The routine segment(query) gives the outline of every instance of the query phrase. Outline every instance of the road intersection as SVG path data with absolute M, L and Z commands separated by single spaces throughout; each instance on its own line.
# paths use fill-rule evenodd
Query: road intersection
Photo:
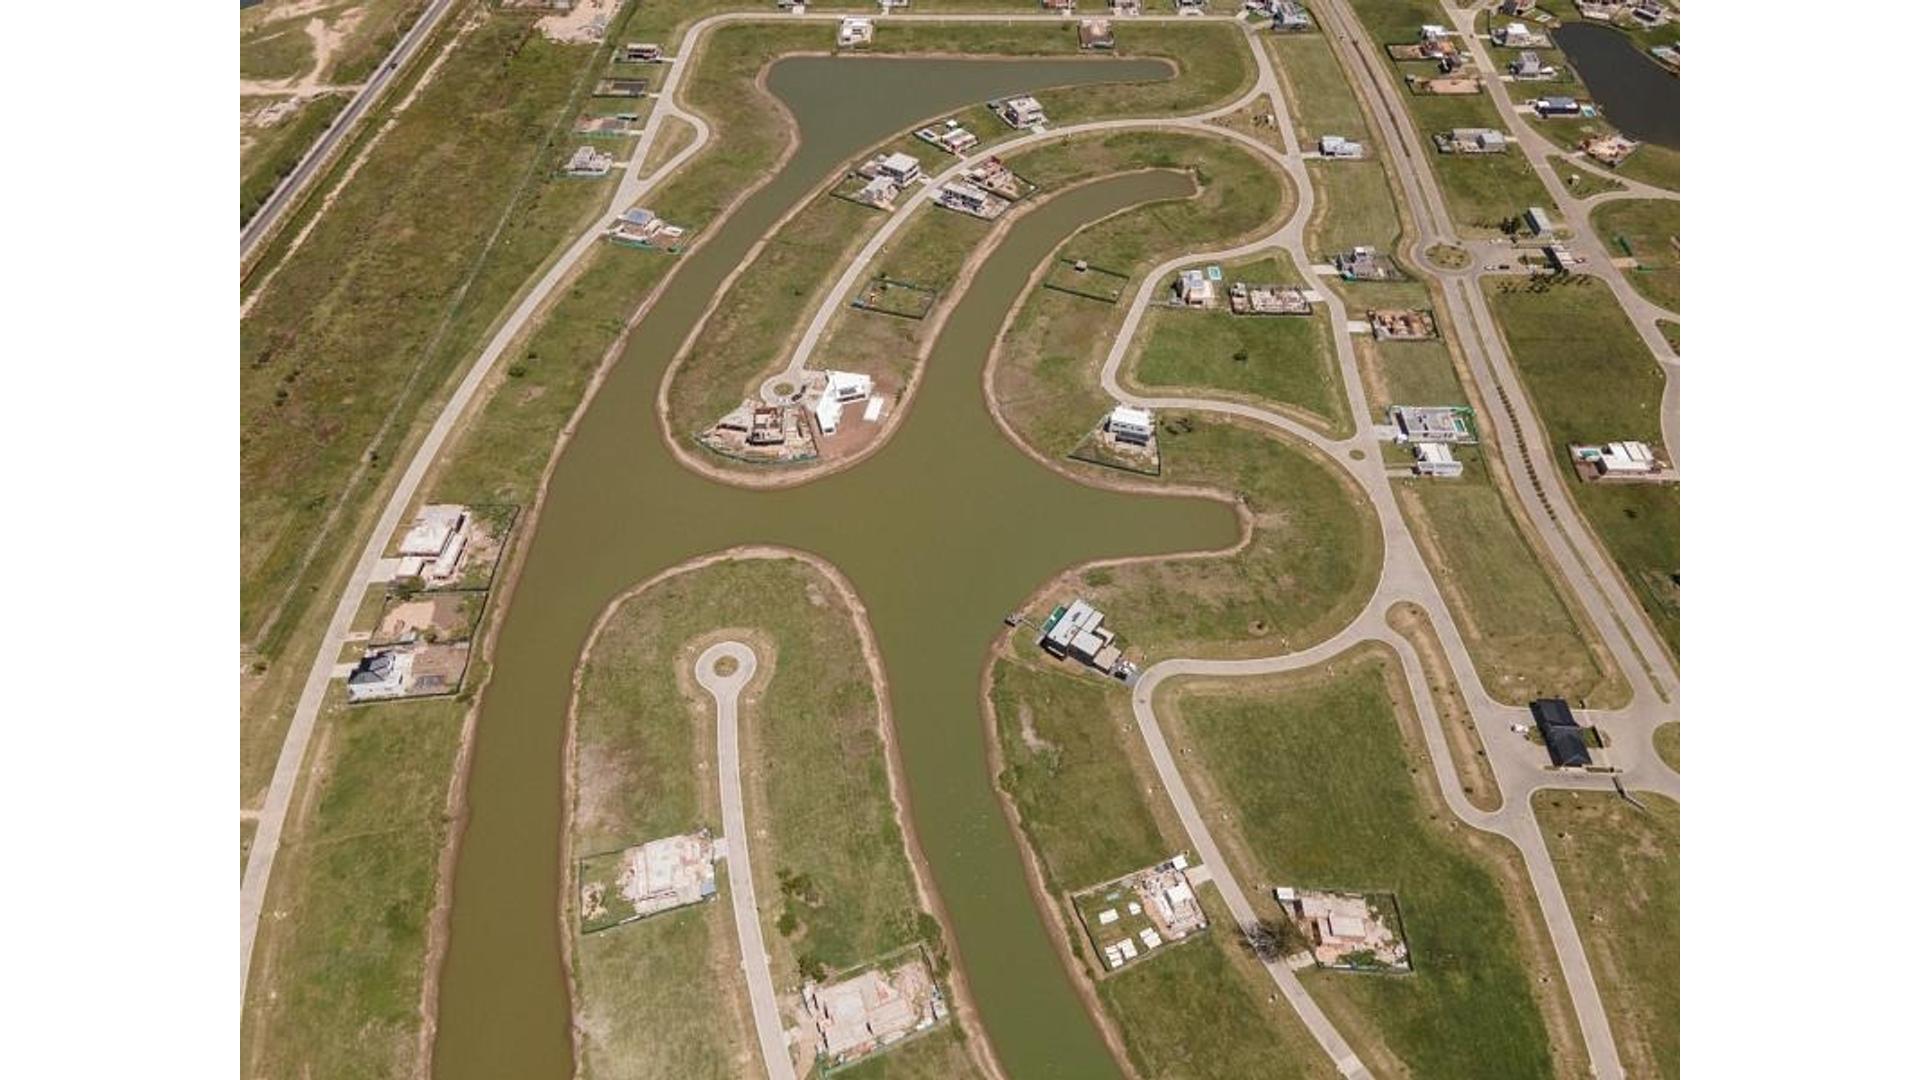
M 1254 913 L 1194 804 L 1153 713 L 1153 692 L 1172 678 L 1257 676 L 1316 665 L 1366 641 L 1383 642 L 1400 657 L 1446 803 L 1464 823 L 1509 838 L 1525 859 L 1597 1076 L 1620 1077 L 1621 1065 L 1589 965 L 1531 809 L 1530 793 L 1541 788 L 1612 789 L 1611 776 L 1547 773 L 1537 749 L 1505 731 L 1528 713 L 1491 699 L 1398 507 L 1378 445 L 1373 441 L 1350 335 L 1335 332 L 1340 370 L 1359 434 L 1335 440 L 1268 409 L 1210 398 L 1141 396 L 1121 384 L 1120 368 L 1153 295 L 1149 287 L 1135 297 L 1100 371 L 1102 385 L 1119 400 L 1152 408 L 1220 412 L 1274 428 L 1325 453 L 1364 489 L 1386 536 L 1381 578 L 1366 609 L 1336 636 L 1301 652 L 1245 661 L 1167 660 L 1150 667 L 1134 692 L 1133 709 L 1162 782 L 1237 921 L 1251 923 Z M 1678 797 L 1679 779 L 1650 749 L 1653 727 L 1678 717 L 1678 676 L 1663 644 L 1586 526 L 1552 466 L 1541 425 L 1520 388 L 1474 274 L 1435 267 L 1423 255 L 1432 242 L 1457 242 L 1431 169 L 1395 89 L 1342 0 L 1319 6 L 1336 51 L 1355 73 L 1363 104 L 1379 126 L 1416 222 L 1413 261 L 1431 277 L 1456 325 L 1475 384 L 1504 404 L 1487 418 L 1525 513 L 1633 689 L 1628 707 L 1594 715 L 1616 738 L 1615 762 L 1624 785 Z M 567 248 L 510 313 L 435 420 L 396 486 L 335 610 L 291 723 L 260 818 L 242 885 L 242 1000 L 265 893 L 286 815 L 333 669 L 374 568 L 436 456 L 510 344 L 528 327 L 620 213 L 677 171 L 711 140 L 706 121 L 676 103 L 684 64 L 670 65 L 657 100 L 606 211 Z M 1252 28 L 1236 17 L 1202 16 L 1242 24 L 1259 73 L 1253 89 L 1230 105 L 1185 117 L 1091 122 L 1022 136 L 993 148 L 996 154 L 1076 133 L 1141 128 L 1184 130 L 1237 141 L 1284 169 L 1301 195 L 1295 211 L 1276 233 L 1227 251 L 1188 254 L 1155 268 L 1145 280 L 1155 282 L 1180 265 L 1283 247 L 1302 268 L 1311 264 L 1303 236 L 1316 199 L 1270 58 Z M 1387 623 L 1387 611 L 1404 600 L 1425 609 L 1484 743 L 1504 800 L 1498 811 L 1479 811 L 1465 797 L 1415 648 Z M 1651 320 L 1671 315 L 1636 298 L 1595 239 L 1586 213 L 1607 195 L 1583 204 L 1569 195 L 1544 161 L 1543 139 L 1509 117 L 1574 236 L 1624 306 L 1668 372 L 1667 442 L 1678 452 L 1677 360 Z M 788 372 L 804 369 L 831 318 L 879 250 L 934 187 L 918 189 L 863 248 L 827 295 L 787 363 Z M 1368 1072 L 1289 970 L 1268 964 L 1276 984 L 1343 1075 L 1366 1076 Z M 753 652 L 731 642 L 746 658 L 717 646 L 698 661 L 698 678 L 723 707 L 753 673 Z M 763 945 L 750 949 L 737 905 L 752 902 L 743 824 L 723 811 L 730 845 L 739 836 L 742 850 L 728 876 L 746 879 L 734 896 L 750 983 L 766 976 Z M 1214 122 L 1263 99 L 1278 118 L 1283 151 Z M 695 138 L 648 177 L 639 170 L 669 117 L 691 125 Z M 725 23 L 765 20 L 759 13 L 710 16 L 690 26 L 677 51 L 691 57 L 704 33 Z M 884 19 L 947 22 L 1059 21 L 1055 15 L 887 15 Z M 708 681 L 719 655 L 734 655 L 742 671 Z M 1345 326 L 1345 305 L 1329 292 L 1324 299 L 1335 330 Z M 775 1062 L 754 984 L 756 1021 L 770 1069 Z M 1535 484 L 1522 467 L 1528 461 L 1543 463 Z M 828 23 L 839 15 L 783 16 Z M 957 162 L 934 182 L 974 162 Z M 1613 198 L 1642 195 L 1632 186 Z

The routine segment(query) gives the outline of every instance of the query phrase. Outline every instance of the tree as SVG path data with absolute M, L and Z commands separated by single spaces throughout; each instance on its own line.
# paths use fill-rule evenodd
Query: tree
M 1289 920 L 1262 918 L 1243 927 L 1243 944 L 1258 959 L 1264 963 L 1276 962 L 1293 950 L 1296 943 L 1297 930 Z

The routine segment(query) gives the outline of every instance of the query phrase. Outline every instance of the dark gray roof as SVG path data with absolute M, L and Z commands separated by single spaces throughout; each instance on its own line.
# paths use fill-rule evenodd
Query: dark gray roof
M 1592 760 L 1582 732 L 1578 727 L 1542 726 L 1542 732 L 1550 758 L 1556 767 L 1585 766 L 1592 764 Z
M 1533 700 L 1529 707 L 1537 724 L 1544 730 L 1550 726 L 1577 728 L 1578 725 L 1565 699 L 1555 698 Z

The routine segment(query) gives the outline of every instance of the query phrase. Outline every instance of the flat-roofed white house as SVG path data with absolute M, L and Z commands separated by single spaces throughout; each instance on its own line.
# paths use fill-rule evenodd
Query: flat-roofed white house
M 1043 107 L 1033 96 L 1021 96 L 1005 100 L 1000 104 L 998 113 L 1005 122 L 1016 128 L 1027 128 L 1046 123 Z
M 1109 413 L 1106 423 L 1107 430 L 1119 441 L 1142 445 L 1147 444 L 1153 437 L 1153 416 L 1150 410 L 1123 405 L 1118 405 Z
M 921 166 L 918 160 L 910 155 L 899 152 L 892 152 L 878 159 L 877 168 L 880 174 L 891 178 L 898 184 L 902 185 L 912 182 L 921 175 Z
M 1657 470 L 1659 463 L 1651 447 L 1641 441 L 1621 441 L 1595 445 L 1575 445 L 1569 448 L 1574 461 L 1591 464 L 1599 475 L 1646 475 Z
M 1454 456 L 1448 443 L 1420 442 L 1413 444 L 1415 475 L 1442 477 L 1457 477 L 1461 475 L 1463 466 Z
M 1364 152 L 1362 144 L 1339 135 L 1322 135 L 1319 140 L 1319 152 L 1323 158 L 1348 159 L 1356 159 L 1362 157 Z
M 832 434 L 837 431 L 845 405 L 863 400 L 870 396 L 873 384 L 872 377 L 865 374 L 828 370 L 824 387 L 814 410 L 820 430 L 825 434 Z

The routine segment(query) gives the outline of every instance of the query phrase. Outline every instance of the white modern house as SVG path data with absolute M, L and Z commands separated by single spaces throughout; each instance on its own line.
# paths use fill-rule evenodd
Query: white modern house
M 1000 104 L 998 112 L 1002 119 L 1012 127 L 1025 129 L 1046 123 L 1046 118 L 1042 105 L 1032 96 L 1021 96 L 1005 100 Z
M 1339 135 L 1322 135 L 1319 140 L 1319 152 L 1323 158 L 1348 159 L 1356 159 L 1363 156 L 1363 145 Z
M 814 408 L 816 420 L 822 433 L 830 435 L 837 431 L 846 404 L 865 400 L 872 392 L 872 378 L 864 374 L 827 370 L 824 388 Z
M 1462 465 L 1454 456 L 1448 443 L 1420 442 L 1413 445 L 1415 475 L 1441 477 L 1457 477 L 1462 475 Z
M 1152 440 L 1154 429 L 1151 410 L 1121 405 L 1116 407 L 1109 413 L 1106 423 L 1107 430 L 1116 440 L 1137 445 L 1145 445 Z
M 904 185 L 918 179 L 922 173 L 919 160 L 905 153 L 892 152 L 877 160 L 877 170 L 881 175 L 891 178 L 897 185 Z

